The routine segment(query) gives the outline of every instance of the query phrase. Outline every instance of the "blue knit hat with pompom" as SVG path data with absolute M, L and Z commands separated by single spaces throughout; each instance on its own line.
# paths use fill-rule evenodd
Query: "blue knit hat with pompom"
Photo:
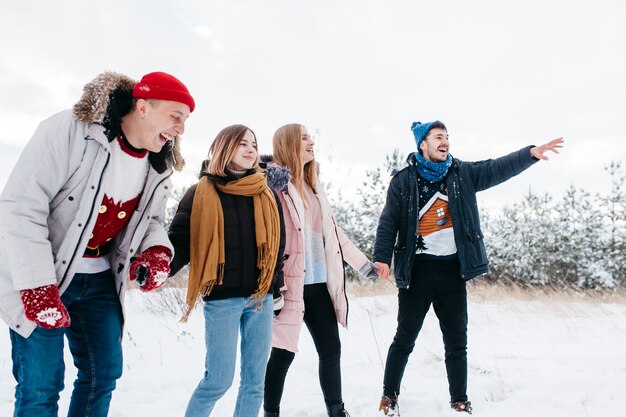
M 434 121 L 426 123 L 417 122 L 413 122 L 411 129 L 414 135 L 418 151 L 419 151 L 421 143 L 425 138 L 431 129 L 433 124 L 440 121 Z

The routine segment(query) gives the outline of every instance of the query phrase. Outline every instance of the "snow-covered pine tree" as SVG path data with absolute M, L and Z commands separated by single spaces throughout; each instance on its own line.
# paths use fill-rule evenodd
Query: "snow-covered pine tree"
M 562 199 L 557 205 L 559 216 L 557 221 L 559 238 L 557 263 L 559 264 L 561 283 L 573 284 L 587 288 L 593 288 L 599 286 L 611 286 L 607 279 L 607 272 L 603 259 L 604 251 L 602 239 L 603 229 L 602 218 L 598 209 L 597 197 L 592 197 L 589 192 L 570 184 Z
M 538 195 L 529 190 L 521 202 L 503 208 L 502 213 L 489 219 L 489 222 L 483 222 L 486 236 L 485 242 L 490 258 L 492 272 L 490 276 L 496 279 L 501 278 L 531 284 L 547 284 L 559 272 L 555 267 L 556 261 L 557 235 L 555 223 L 555 212 L 551 205 L 552 197 L 548 194 Z
M 613 161 L 604 167 L 611 178 L 611 190 L 609 195 L 601 197 L 602 209 L 603 218 L 605 222 L 606 238 L 606 251 L 605 266 L 608 271 L 615 282 L 623 286 L 626 285 L 626 241 L 626 200 L 625 177 L 622 171 L 621 162 L 617 161 Z
M 370 259 L 373 255 L 375 236 L 379 218 L 385 203 L 387 190 L 392 173 L 403 166 L 403 158 L 398 149 L 394 149 L 391 154 L 386 154 L 384 165 L 366 171 L 366 178 L 357 190 L 357 201 L 346 201 L 340 193 L 333 203 L 336 219 L 339 225 L 355 245 Z
M 164 221 L 164 225 L 166 229 L 167 229 L 177 211 L 179 202 L 181 201 L 187 190 L 190 186 L 184 185 L 186 186 L 174 187 L 170 196 L 167 203 L 166 211 Z
M 491 266 L 490 278 L 497 280 L 511 280 L 528 284 L 575 285 L 584 288 L 609 288 L 626 285 L 626 206 L 625 179 L 619 162 L 612 162 L 605 167 L 611 178 L 611 193 L 605 196 L 598 194 L 592 195 L 588 192 L 572 185 L 566 190 L 561 200 L 555 203 L 550 195 L 538 196 L 529 191 L 522 201 L 503 208 L 500 214 L 487 213 L 482 216 L 486 247 L 490 256 Z

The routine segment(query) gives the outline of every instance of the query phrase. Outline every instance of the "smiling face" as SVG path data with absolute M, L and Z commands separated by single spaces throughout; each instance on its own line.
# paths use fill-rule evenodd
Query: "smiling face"
M 431 162 L 443 162 L 448 158 L 449 146 L 448 134 L 446 130 L 441 128 L 432 128 L 420 145 L 420 149 L 422 154 L 425 159 Z
M 128 136 L 128 139 L 135 148 L 142 149 L 147 149 L 148 151 L 158 153 L 166 143 L 177 135 L 183 135 L 185 128 L 185 122 L 189 116 L 190 112 L 189 106 L 178 102 L 162 100 L 150 100 L 138 99 L 136 106 L 136 111 L 142 121 L 140 132 L 136 135 Z
M 303 166 L 310 161 L 314 160 L 314 143 L 307 130 L 304 126 L 301 126 L 301 133 L 300 131 L 301 139 L 301 146 L 300 155 Z
M 258 154 L 256 139 L 254 135 L 250 130 L 246 130 L 245 134 L 243 135 L 234 151 L 234 153 L 231 159 L 226 167 L 232 171 L 246 171 L 253 168 L 257 162 Z

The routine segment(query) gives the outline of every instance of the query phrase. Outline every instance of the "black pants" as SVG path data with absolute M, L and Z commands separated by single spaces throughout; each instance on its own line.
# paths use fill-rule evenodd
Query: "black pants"
M 459 261 L 420 260 L 416 259 L 413 266 L 411 284 L 408 289 L 400 289 L 398 296 L 399 305 L 397 331 L 389 350 L 386 363 L 383 389 L 385 395 L 396 396 L 400 393 L 400 385 L 408 359 L 411 353 L 427 312 L 432 304 L 441 328 L 445 350 L 445 359 L 451 402 L 467 401 L 467 297 L 465 283 L 460 277 Z
M 327 405 L 342 403 L 341 374 L 340 365 L 341 347 L 336 316 L 332 302 L 325 283 L 304 285 L 304 298 L 305 308 L 304 321 L 313 339 L 319 358 L 319 378 L 325 401 Z M 278 412 L 283 391 L 285 379 L 290 365 L 295 357 L 295 353 L 282 349 L 272 348 L 271 354 L 267 366 L 264 397 L 264 410 L 270 412 Z

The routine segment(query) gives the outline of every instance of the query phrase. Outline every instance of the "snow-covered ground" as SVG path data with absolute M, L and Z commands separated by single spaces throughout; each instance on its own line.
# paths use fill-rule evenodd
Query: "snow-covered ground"
M 598 299 L 549 296 L 519 298 L 505 294 L 485 296 L 478 290 L 470 294 L 469 369 L 469 395 L 474 407 L 474 415 L 488 417 L 563 417 L 584 416 L 613 417 L 626 416 L 626 303 L 621 297 L 602 302 Z M 113 397 L 110 417 L 163 417 L 182 416 L 188 399 L 203 372 L 204 342 L 201 310 L 197 309 L 187 325 L 178 323 L 179 316 L 166 311 L 157 314 L 146 310 L 143 303 L 148 295 L 133 291 L 127 302 L 127 322 L 124 339 L 125 359 L 124 374 Z M 395 329 L 396 297 L 388 292 L 377 296 L 351 296 L 349 326 L 347 331 L 342 330 L 344 398 L 347 408 L 353 417 L 379 416 L 377 409 L 381 390 L 382 364 Z M 431 309 L 405 374 L 400 401 L 402 416 L 448 416 L 456 414 L 449 410 L 441 337 L 435 316 Z M 299 352 L 288 376 L 282 410 L 284 417 L 326 417 L 317 377 L 316 353 L 308 333 L 304 330 Z M 0 338 L 0 416 L 11 416 L 14 381 L 11 374 L 10 346 L 7 327 L 4 336 Z M 213 416 L 232 416 L 236 391 L 235 385 L 216 406 Z M 69 355 L 65 355 L 68 368 L 66 387 L 60 403 L 60 417 L 66 414 L 73 377 Z

